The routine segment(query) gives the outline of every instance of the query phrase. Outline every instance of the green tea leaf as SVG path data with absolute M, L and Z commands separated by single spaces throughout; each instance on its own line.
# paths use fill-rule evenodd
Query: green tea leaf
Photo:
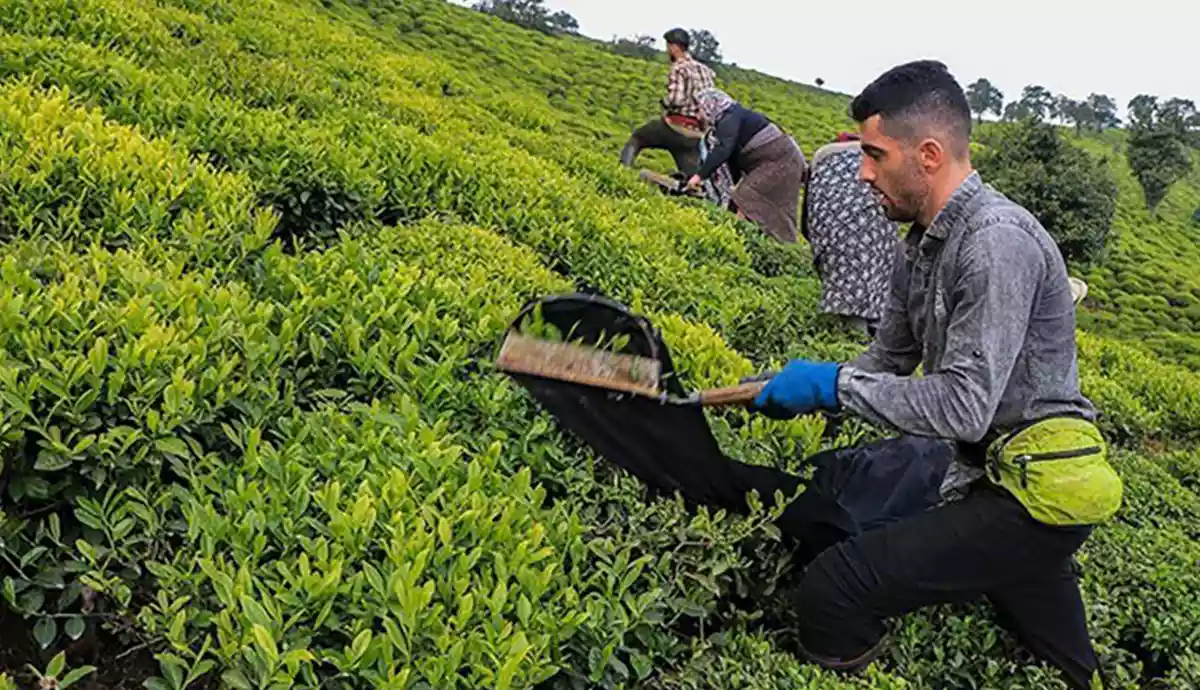
M 47 675 L 54 678 L 58 678 L 65 667 L 66 659 L 65 652 L 59 652 L 48 665 L 46 671 Z
M 352 657 L 354 661 L 360 660 L 367 650 L 372 638 L 372 634 L 370 630 L 364 630 L 356 636 L 351 647 Z
M 175 615 L 172 620 L 167 632 L 167 636 L 168 640 L 178 643 L 185 643 L 184 637 L 184 633 L 187 617 L 185 610 L 180 610 Z
M 264 627 L 258 624 L 253 624 L 252 628 L 252 632 L 256 642 L 266 655 L 271 662 L 277 661 L 279 657 L 279 653 L 274 639 L 270 632 Z
M 64 625 L 64 629 L 68 637 L 73 640 L 79 640 L 85 631 L 86 624 L 83 618 L 78 616 L 74 616 L 67 619 Z
M 103 373 L 107 366 L 108 358 L 108 345 L 107 340 L 103 337 L 99 337 L 93 344 L 88 357 L 93 376 L 99 378 Z
M 61 680 L 58 687 L 61 689 L 69 688 L 86 676 L 93 673 L 97 670 L 94 666 L 86 665 L 74 669 L 67 673 Z
M 266 628 L 272 625 L 272 620 L 266 609 L 258 602 L 246 595 L 242 595 L 240 601 L 244 612 L 248 619 L 254 624 Z
M 639 681 L 644 680 L 648 677 L 653 669 L 653 664 L 651 658 L 646 655 L 639 652 L 634 652 L 630 657 L 630 664 L 633 668 L 636 677 Z
M 183 458 L 189 457 L 189 449 L 186 443 L 182 439 L 175 437 L 164 437 L 156 440 L 154 444 L 156 449 L 161 452 Z
M 529 599 L 524 594 L 518 599 L 517 606 L 517 614 L 519 619 L 523 625 L 527 625 L 531 614 L 532 614 L 532 605 Z
M 474 603 L 474 596 L 470 593 L 466 593 L 460 598 L 458 611 L 454 621 L 460 628 L 464 627 L 469 620 L 473 611 Z
M 61 470 L 69 467 L 72 463 L 71 458 L 46 450 L 44 450 L 38 453 L 34 466 L 35 470 L 43 472 L 52 472 Z
M 45 593 L 43 589 L 39 587 L 31 587 L 19 597 L 17 608 L 24 612 L 32 614 L 41 613 L 45 600 Z
M 39 545 L 26 552 L 20 559 L 20 564 L 22 568 L 27 568 L 39 558 L 47 552 L 47 548 Z
M 222 673 L 222 679 L 225 684 L 238 690 L 254 690 L 254 687 L 241 671 L 236 669 L 232 669 Z
M 516 673 L 524 656 L 524 653 L 512 657 L 507 660 L 500 669 L 497 678 L 497 682 L 496 686 L 497 690 L 508 690 L 512 685 Z
M 33 630 L 34 638 L 42 649 L 48 649 L 54 641 L 58 634 L 57 625 L 54 619 L 47 617 L 41 617 L 35 625 Z

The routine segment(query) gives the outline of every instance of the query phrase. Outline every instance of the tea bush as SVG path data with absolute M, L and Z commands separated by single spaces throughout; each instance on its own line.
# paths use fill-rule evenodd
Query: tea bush
M 1200 254 L 1189 219 L 1191 211 L 1200 201 L 1200 174 L 1193 174 L 1186 183 L 1176 184 L 1159 207 L 1156 216 L 1145 209 L 1139 186 L 1122 157 L 1112 157 L 1109 162 L 1118 182 L 1119 196 L 1109 253 L 1104 262 L 1081 275 L 1088 283 L 1090 290 L 1078 322 L 1085 329 L 1131 342 L 1167 360 L 1184 365 L 1193 370 L 1200 370 L 1200 340 L 1195 336 L 1200 330 L 1200 279 L 1194 269 Z M 1096 152 L 1105 150 L 1091 142 L 1086 142 Z
M 746 515 L 687 510 L 597 458 L 490 365 L 502 329 L 529 298 L 576 289 L 599 290 L 652 317 L 689 387 L 724 385 L 793 356 L 852 358 L 864 344 L 814 316 L 818 287 L 806 246 L 781 246 L 720 210 L 660 195 L 615 162 L 630 127 L 654 112 L 666 66 L 614 56 L 599 42 L 530 33 L 437 0 L 0 0 L 0 242 L 0 557 L 4 605 L 25 619 L 45 670 L 60 650 L 81 662 L 75 642 L 103 631 L 127 652 L 144 645 L 158 656 L 150 687 L 872 688 L 1061 686 L 1054 672 L 1024 657 L 980 605 L 935 608 L 894 620 L 891 651 L 863 677 L 843 678 L 801 663 L 793 652 L 785 602 L 797 572 L 760 496 Z M 1098 649 L 1115 687 L 1196 682 L 1196 485 L 1200 384 L 1189 370 L 1195 251 L 1183 227 L 1198 198 L 1196 179 L 1176 186 L 1152 220 L 1132 202 L 1129 172 L 1111 160 L 1120 191 L 1109 259 L 1086 275 L 1093 292 L 1081 313 L 1080 358 L 1084 389 L 1098 404 L 1131 497 L 1115 522 L 1100 529 L 1081 554 L 1088 611 Z M 819 415 L 781 423 L 730 410 L 708 416 L 720 447 L 734 459 L 804 472 L 813 453 L 886 433 L 854 421 L 831 424 Z M 845 98 L 735 68 L 721 68 L 722 85 L 779 120 L 808 152 L 848 126 Z M 100 664 L 120 671 L 117 649 L 106 649 Z
M 1092 262 L 1102 255 L 1111 228 L 1116 202 L 1116 184 L 1105 162 L 1068 143 L 1054 126 L 1028 119 L 993 134 L 986 140 L 986 148 L 974 161 L 982 176 L 1039 219 L 1054 239 L 1060 251 L 1068 261 Z

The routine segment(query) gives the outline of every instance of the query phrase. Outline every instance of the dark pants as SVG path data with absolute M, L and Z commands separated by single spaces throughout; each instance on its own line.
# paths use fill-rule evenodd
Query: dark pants
M 690 176 L 696 173 L 701 166 L 700 140 L 688 137 L 676 131 L 661 118 L 654 118 L 633 132 L 622 150 L 621 161 L 625 166 L 632 166 L 641 150 L 647 148 L 667 150 L 672 156 L 677 169 L 685 175 Z
M 961 500 L 864 533 L 830 547 L 809 565 L 798 592 L 801 643 L 813 656 L 852 659 L 874 647 L 885 633 L 883 619 L 930 605 L 986 598 L 996 607 L 999 619 L 1039 657 L 1062 670 L 1073 687 L 1086 688 L 1098 664 L 1087 630 L 1084 610 L 1073 569 L 1073 554 L 1088 537 L 1090 527 L 1050 527 L 1034 521 L 1017 501 L 999 490 L 983 484 Z

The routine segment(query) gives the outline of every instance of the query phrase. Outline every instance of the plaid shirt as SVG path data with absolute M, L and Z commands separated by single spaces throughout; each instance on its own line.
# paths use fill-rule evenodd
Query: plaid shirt
M 701 91 L 714 86 L 714 72 L 708 67 L 688 55 L 672 64 L 668 78 L 667 96 L 663 99 L 662 104 L 669 115 L 680 115 L 695 118 L 701 113 L 694 97 Z

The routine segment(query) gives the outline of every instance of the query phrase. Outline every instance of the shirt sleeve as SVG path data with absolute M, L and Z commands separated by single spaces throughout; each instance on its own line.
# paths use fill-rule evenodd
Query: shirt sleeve
M 730 111 L 718 121 L 715 130 L 715 135 L 718 141 L 718 145 L 709 151 L 701 167 L 696 174 L 702 179 L 708 179 L 714 171 L 729 160 L 737 144 L 737 140 L 742 118 L 741 114 L 735 111 Z
M 1033 238 L 1013 225 L 998 225 L 983 229 L 965 240 L 959 260 L 958 278 L 952 289 L 953 310 L 948 316 L 946 350 L 938 369 L 921 377 L 907 377 L 885 372 L 872 372 L 849 365 L 841 370 L 838 389 L 842 404 L 869 422 L 891 426 L 907 434 L 938 437 L 973 443 L 983 439 L 989 428 L 1027 334 L 1034 299 L 1046 270 L 1044 257 Z
M 910 272 L 906 263 L 904 249 L 905 243 L 901 242 L 896 245 L 888 299 L 874 340 L 865 352 L 850 364 L 853 368 L 868 372 L 885 372 L 902 375 L 908 375 L 915 371 L 922 357 L 922 346 L 910 329 L 911 320 L 908 311 L 908 282 Z

